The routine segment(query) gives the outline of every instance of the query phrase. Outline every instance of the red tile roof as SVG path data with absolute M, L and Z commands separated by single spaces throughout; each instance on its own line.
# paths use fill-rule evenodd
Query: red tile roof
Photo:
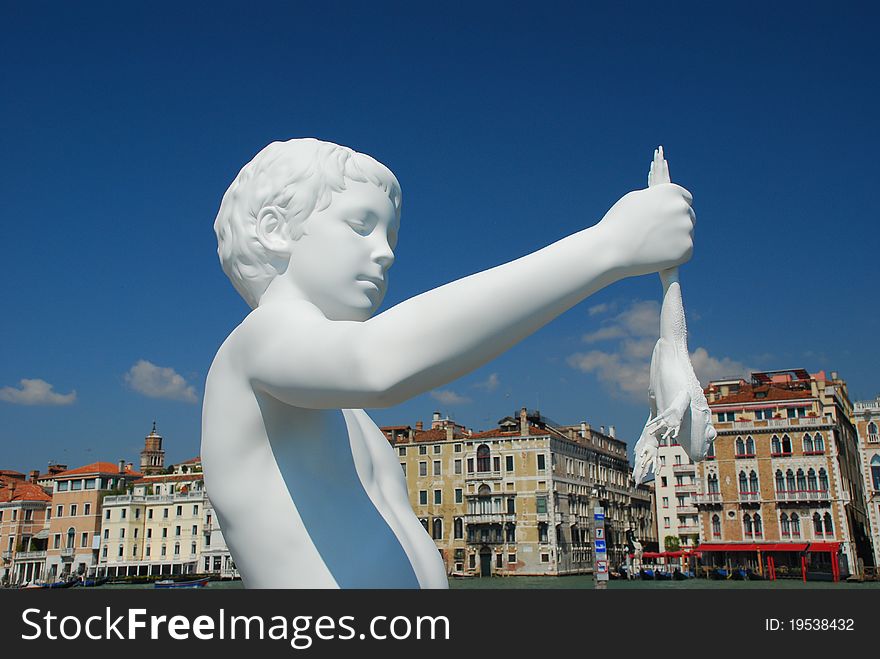
M 200 455 L 180 463 L 178 464 L 188 464 L 199 463 L 201 462 Z
M 195 472 L 188 474 L 164 474 L 160 475 L 146 476 L 137 480 L 132 483 L 134 485 L 171 482 L 194 481 L 203 480 L 203 476 L 202 472 Z
M 117 475 L 120 473 L 118 464 L 106 462 L 97 462 L 81 467 L 65 471 L 55 475 L 56 478 L 65 478 L 71 476 L 90 474 L 108 474 Z M 125 476 L 142 477 L 141 473 L 131 470 L 126 466 Z
M 473 434 L 470 439 L 477 439 L 503 437 L 516 437 L 520 436 L 519 428 L 513 431 L 504 431 L 499 428 L 495 428 L 487 431 Z M 548 429 L 529 425 L 529 436 L 544 436 L 552 434 L 557 434 Z
M 43 488 L 37 485 L 30 483 L 20 483 L 16 482 L 14 488 L 8 486 L 0 489 L 0 502 L 23 501 L 51 501 L 51 496 L 47 494 Z
M 747 385 L 738 392 L 716 400 L 710 403 L 710 407 L 717 405 L 726 405 L 740 403 L 761 403 L 781 400 L 804 399 L 808 399 L 813 398 L 812 392 L 808 389 L 790 389 L 777 387 L 770 385 Z M 764 395 L 758 398 L 757 394 L 762 392 Z

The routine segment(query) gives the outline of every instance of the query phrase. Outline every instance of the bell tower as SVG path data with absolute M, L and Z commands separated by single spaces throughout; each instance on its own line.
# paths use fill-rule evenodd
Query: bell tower
M 164 472 L 165 466 L 164 464 L 165 452 L 162 448 L 163 437 L 157 433 L 155 420 L 150 434 L 146 436 L 144 449 L 140 455 L 140 472 L 145 475 L 160 474 Z

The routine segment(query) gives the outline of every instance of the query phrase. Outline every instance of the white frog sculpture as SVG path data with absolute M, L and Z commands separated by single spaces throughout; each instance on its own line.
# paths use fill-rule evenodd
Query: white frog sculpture
M 634 481 L 641 484 L 655 467 L 660 439 L 677 439 L 693 462 L 705 459 L 709 445 L 717 435 L 711 421 L 711 413 L 704 393 L 691 365 L 687 343 L 687 331 L 677 267 L 660 273 L 664 294 L 660 318 L 660 337 L 654 348 L 650 365 L 649 382 L 650 415 L 635 447 Z M 661 146 L 655 152 L 648 178 L 648 187 L 670 182 L 668 166 Z

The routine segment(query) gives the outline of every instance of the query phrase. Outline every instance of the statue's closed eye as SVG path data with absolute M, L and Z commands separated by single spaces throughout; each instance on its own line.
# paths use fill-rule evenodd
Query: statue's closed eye
M 367 220 L 359 219 L 351 219 L 345 221 L 358 235 L 366 236 L 370 234 L 375 226 L 375 222 L 371 222 Z

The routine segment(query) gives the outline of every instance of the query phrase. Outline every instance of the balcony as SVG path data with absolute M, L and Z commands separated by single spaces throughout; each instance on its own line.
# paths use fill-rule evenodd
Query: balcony
M 684 473 L 694 473 L 697 465 L 691 464 L 673 464 L 673 474 Z
M 674 486 L 676 492 L 687 493 L 696 493 L 697 486 L 696 483 L 683 483 L 679 484 L 677 482 Z
M 757 454 L 753 453 L 742 453 L 740 454 L 735 454 L 735 459 L 744 459 L 755 458 Z
M 776 490 L 776 498 L 777 502 L 796 502 L 819 501 L 826 501 L 830 500 L 830 490 Z
M 720 492 L 708 492 L 710 493 L 695 494 L 692 498 L 696 505 L 707 505 L 722 504 L 722 497 Z
M 868 434 L 867 437 L 867 442 L 873 444 L 875 444 L 880 443 L 880 434 L 875 433 L 873 434 Z
M 10 550 L 6 551 L 2 551 L 2 559 L 5 561 L 10 561 L 12 558 L 13 552 Z
M 478 471 L 465 474 L 466 476 L 465 481 L 477 481 L 496 480 L 500 480 L 503 475 L 501 471 L 484 471 L 482 472 Z
M 63 548 L 60 550 L 60 554 L 63 560 L 67 561 L 68 560 L 72 560 L 74 556 L 75 552 L 75 548 L 69 547 L 71 548 Z
M 678 525 L 678 532 L 680 535 L 699 534 L 700 530 L 699 526 L 695 525 Z
M 760 502 L 760 492 L 738 492 L 738 498 L 741 503 L 756 503 Z
M 697 514 L 698 510 L 696 505 L 687 504 L 685 505 L 681 505 L 677 506 L 676 514 L 680 515 L 687 514 Z
M 18 552 L 16 555 L 16 560 L 26 561 L 31 560 L 43 560 L 47 557 L 47 553 L 44 549 L 43 551 L 36 551 Z
M 516 523 L 516 514 L 500 513 L 472 513 L 463 515 L 465 523 L 470 524 L 493 524 Z

